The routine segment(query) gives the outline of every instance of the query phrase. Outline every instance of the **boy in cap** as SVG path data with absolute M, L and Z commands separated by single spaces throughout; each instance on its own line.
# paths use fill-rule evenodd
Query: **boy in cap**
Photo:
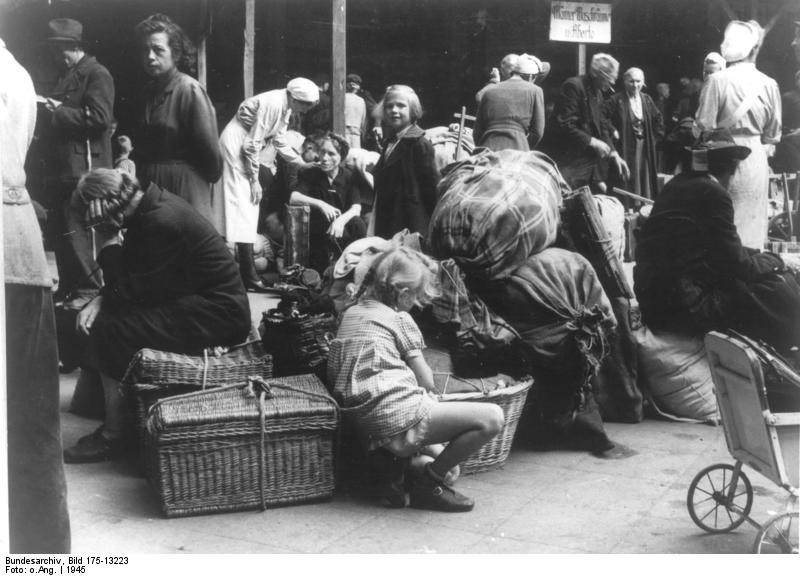
M 362 147 L 362 135 L 366 133 L 367 125 L 367 108 L 365 100 L 358 94 L 362 81 L 358 74 L 348 74 L 346 78 L 345 109 L 345 136 L 349 144 L 350 148 L 358 149 Z

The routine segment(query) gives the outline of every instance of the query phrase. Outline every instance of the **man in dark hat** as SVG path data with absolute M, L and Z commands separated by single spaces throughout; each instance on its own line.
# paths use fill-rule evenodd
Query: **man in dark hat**
M 700 337 L 708 331 L 734 329 L 752 337 L 765 340 L 783 352 L 800 341 L 800 288 L 791 276 L 776 278 L 786 269 L 778 255 L 743 247 L 734 222 L 734 209 L 728 188 L 739 163 L 751 153 L 749 148 L 737 144 L 727 129 L 704 134 L 694 147 L 686 151 L 681 173 L 669 181 L 658 196 L 637 240 L 634 274 L 634 290 L 640 306 L 643 322 L 654 331 L 662 331 Z
M 91 168 L 113 166 L 111 142 L 115 89 L 113 79 L 107 69 L 86 53 L 80 23 L 67 17 L 49 21 L 47 44 L 55 61 L 63 65 L 63 71 L 50 97 L 46 99 L 45 107 L 50 113 L 52 156 L 52 166 L 49 180 L 54 183 L 55 188 L 52 200 L 57 212 L 55 220 L 57 228 L 55 249 L 59 276 L 59 290 L 56 299 L 64 299 L 65 307 L 78 309 L 96 295 L 101 285 L 101 278 L 94 259 L 91 230 L 87 230 L 81 218 L 70 206 L 70 197 L 80 177 Z

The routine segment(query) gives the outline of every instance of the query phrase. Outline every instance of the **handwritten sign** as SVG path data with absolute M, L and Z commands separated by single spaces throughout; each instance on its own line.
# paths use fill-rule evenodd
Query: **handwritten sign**
M 612 6 L 608 4 L 602 4 L 575 2 L 568 2 L 552 1 L 551 6 L 550 40 L 583 43 L 594 43 L 607 44 L 611 42 L 611 20 Z

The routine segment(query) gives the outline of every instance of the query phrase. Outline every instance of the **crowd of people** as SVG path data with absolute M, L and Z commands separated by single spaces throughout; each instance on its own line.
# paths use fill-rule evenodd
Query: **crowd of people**
M 261 232 L 279 248 L 284 241 L 287 204 L 310 210 L 309 266 L 324 275 L 351 243 L 368 236 L 388 239 L 404 231 L 421 235 L 421 250 L 394 248 L 375 260 L 359 281 L 353 304 L 343 314 L 328 366 L 330 388 L 355 421 L 366 450 L 388 450 L 395 466 L 428 445 L 438 446 L 410 490 L 411 506 L 446 511 L 471 510 L 473 501 L 451 487 L 459 463 L 500 431 L 504 415 L 495 405 L 435 402 L 431 371 L 422 356 L 423 337 L 409 310 L 429 304 L 436 293 L 436 262 L 425 254 L 441 176 L 433 146 L 420 125 L 424 109 L 411 86 L 392 84 L 377 102 L 363 87 L 359 74 L 346 76 L 345 134 L 332 133 L 328 78 L 294 78 L 282 87 L 246 98 L 220 134 L 214 106 L 204 86 L 190 75 L 195 51 L 185 32 L 167 16 L 155 13 L 135 26 L 137 49 L 149 81 L 142 89 L 138 128 L 130 135 L 115 134 L 113 77 L 86 49 L 79 21 L 58 18 L 49 23 L 48 46 L 63 68 L 61 79 L 41 107 L 52 143 L 58 289 L 54 295 L 22 170 L 37 114 L 31 79 L 1 44 L 0 65 L 7 81 L 2 88 L 2 164 L 6 259 L 7 334 L 28 335 L 31 340 L 9 338 L 9 472 L 11 493 L 28 494 L 28 499 L 11 498 L 12 551 L 69 551 L 69 530 L 61 458 L 53 304 L 74 312 L 76 338 L 81 339 L 81 370 L 98 374 L 104 395 L 105 423 L 62 453 L 66 463 L 96 462 L 119 456 L 125 449 L 126 408 L 119 393 L 121 376 L 136 351 L 144 347 L 189 354 L 244 342 L 252 326 L 247 293 L 270 289 L 255 268 L 254 245 Z M 702 63 L 703 80 L 686 78 L 679 98 L 670 98 L 669 84 L 661 83 L 650 97 L 642 68 L 629 65 L 622 75 L 624 89 L 612 94 L 621 66 L 611 54 L 595 53 L 585 74 L 566 79 L 547 107 L 541 86 L 551 66 L 530 54 L 508 54 L 479 93 L 473 137 L 476 148 L 543 152 L 552 158 L 570 189 L 589 186 L 593 193 L 611 193 L 616 186 L 634 194 L 623 199 L 629 208 L 656 201 L 636 252 L 635 288 L 645 322 L 656 328 L 693 334 L 734 327 L 770 339 L 783 351 L 797 344 L 795 294 L 761 287 L 766 273 L 782 266 L 777 256 L 758 253 L 766 241 L 768 161 L 782 135 L 782 101 L 787 144 L 775 158 L 796 168 L 800 74 L 794 91 L 781 97 L 776 83 L 754 66 L 765 33 L 757 23 L 733 21 L 727 27 L 720 54 L 710 53 Z M 391 506 L 405 506 L 406 491 L 396 474 L 384 495 Z M 32 533 L 30 517 L 47 518 L 52 534 Z M 682 173 L 662 188 L 658 176 L 677 165 Z M 45 428 L 33 435 L 26 431 L 32 421 Z M 42 464 L 29 464 L 32 454 L 41 455 Z M 372 158 L 357 153 L 371 148 Z

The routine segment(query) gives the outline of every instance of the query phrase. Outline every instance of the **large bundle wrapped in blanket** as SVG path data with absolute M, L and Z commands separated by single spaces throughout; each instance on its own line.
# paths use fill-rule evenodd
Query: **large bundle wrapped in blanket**
M 472 281 L 468 283 L 492 311 L 506 320 L 520 335 L 531 371 L 537 384 L 534 396 L 538 416 L 548 431 L 539 434 L 564 434 L 582 423 L 580 443 L 592 450 L 603 451 L 613 446 L 603 430 L 590 382 L 608 352 L 608 341 L 616 327 L 614 312 L 591 264 L 580 254 L 557 248 L 549 248 L 530 257 L 505 280 L 489 282 Z
M 496 152 L 485 151 L 450 166 L 439 185 L 440 198 L 431 219 L 428 236 L 428 244 L 433 255 L 440 259 L 453 258 L 469 277 L 491 280 L 506 278 L 528 258 L 553 244 L 557 234 L 562 196 L 571 191 L 551 159 L 542 153 L 504 150 Z

